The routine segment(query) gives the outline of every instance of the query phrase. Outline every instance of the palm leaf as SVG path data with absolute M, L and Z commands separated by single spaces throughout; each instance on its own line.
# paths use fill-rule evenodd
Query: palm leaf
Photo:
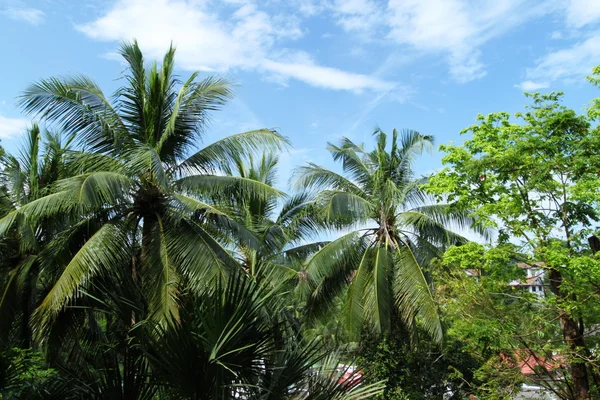
M 373 292 L 375 307 L 373 314 L 376 329 L 383 332 L 389 331 L 391 326 L 391 319 L 393 298 L 391 284 L 392 284 L 393 264 L 392 256 L 387 245 L 379 245 L 374 249 L 373 266 L 374 281 L 373 284 Z
M 436 303 L 428 282 L 411 247 L 407 245 L 403 245 L 398 248 L 395 255 L 395 261 L 396 266 L 393 284 L 395 296 L 395 304 L 405 322 L 408 326 L 412 326 L 415 316 L 426 332 L 428 332 L 434 340 L 441 343 L 443 336 L 443 331 Z
M 113 224 L 105 224 L 83 245 L 71 260 L 37 310 L 34 315 L 34 324 L 38 338 L 42 340 L 43 334 L 53 318 L 74 298 L 80 294 L 79 290 L 85 286 L 89 280 L 98 275 L 105 273 L 108 269 L 117 267 L 130 259 L 130 248 L 126 245 L 128 240 L 120 226 Z
M 267 184 L 246 178 L 230 176 L 206 175 L 194 175 L 181 178 L 174 182 L 174 186 L 185 193 L 192 193 L 214 199 L 219 199 L 223 200 L 236 198 L 240 196 L 256 196 L 258 199 L 267 200 L 273 197 L 278 197 L 283 195 L 283 193 Z
M 179 172 L 204 173 L 212 174 L 226 166 L 233 165 L 239 165 L 241 160 L 240 156 L 246 154 L 251 154 L 254 152 L 267 150 L 274 151 L 281 151 L 290 144 L 288 139 L 282 136 L 275 130 L 260 129 L 229 136 L 215 142 L 192 155 L 182 162 L 178 168 Z
M 124 125 L 116 111 L 110 104 L 98 86 L 91 80 L 83 76 L 73 76 L 65 79 L 51 78 L 39 82 L 28 87 L 20 98 L 19 103 L 26 113 L 57 123 L 66 133 L 77 133 L 78 142 L 86 148 L 101 151 L 107 151 L 123 139 Z
M 346 191 L 362 197 L 366 196 L 363 190 L 358 186 L 345 177 L 313 163 L 309 163 L 309 166 L 303 166 L 297 169 L 296 174 L 295 187 L 303 190 L 305 189 L 318 191 L 328 189 Z
M 158 217 L 155 222 L 151 223 L 147 221 L 144 222 L 151 225 L 150 229 L 144 227 L 144 232 L 149 232 L 144 239 L 145 246 L 142 249 L 142 266 L 145 280 L 144 285 L 149 294 L 149 314 L 151 319 L 160 323 L 168 323 L 179 320 L 179 314 L 177 301 L 179 288 L 178 285 L 179 279 L 175 271 L 176 267 L 174 258 L 169 245 L 170 240 L 162 219 Z

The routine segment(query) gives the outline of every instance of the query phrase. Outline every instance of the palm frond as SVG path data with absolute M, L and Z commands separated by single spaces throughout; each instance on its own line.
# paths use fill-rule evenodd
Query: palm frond
M 209 121 L 209 112 L 220 109 L 232 95 L 229 82 L 223 79 L 212 77 L 207 77 L 201 81 L 190 83 L 186 91 L 182 96 L 178 104 L 176 98 L 173 99 L 173 107 L 171 107 L 171 113 L 176 103 L 178 106 L 177 114 L 174 121 L 174 127 L 172 131 L 165 129 L 163 135 L 166 139 L 160 143 L 160 154 L 162 158 L 167 159 L 172 155 L 179 159 L 185 156 L 189 147 L 194 145 L 200 140 L 205 128 Z M 169 136 L 164 136 L 166 132 Z
M 197 293 L 205 289 L 209 282 L 220 277 L 228 277 L 240 270 L 238 263 L 230 252 L 226 249 L 200 224 L 185 220 L 167 230 L 167 248 L 173 259 L 177 269 L 186 280 L 186 284 L 193 291 Z
M 117 267 L 130 259 L 130 248 L 126 245 L 129 241 L 120 226 L 113 224 L 105 224 L 81 247 L 66 267 L 35 313 L 33 319 L 37 338 L 43 341 L 43 335 L 53 319 L 72 299 L 80 295 L 79 290 L 85 286 L 89 280 L 104 273 L 109 269 Z
M 373 248 L 370 246 L 364 250 L 350 283 L 344 304 L 345 322 L 346 330 L 353 336 L 357 336 L 363 327 L 365 312 L 366 289 L 367 285 L 370 280 L 369 276 L 372 270 Z
M 300 285 L 298 289 L 301 294 L 308 295 L 308 302 L 307 306 L 309 314 L 316 315 L 321 315 L 334 300 L 340 295 L 343 288 L 347 286 L 350 282 L 353 271 L 357 268 L 367 245 L 364 237 L 357 232 L 351 232 L 333 241 L 328 243 L 312 255 L 307 261 L 304 270 L 300 275 Z
M 247 155 L 259 151 L 273 151 L 278 152 L 284 150 L 289 144 L 288 139 L 282 136 L 275 130 L 259 129 L 229 136 L 213 143 L 207 146 L 190 156 L 179 165 L 178 169 L 180 172 L 197 173 L 207 173 L 212 174 L 231 165 L 240 165 L 241 155 Z
M 104 95 L 99 87 L 89 78 L 82 76 L 74 76 L 63 79 L 51 78 L 40 81 L 28 87 L 20 98 L 18 103 L 26 113 L 58 124 L 63 131 L 69 133 L 77 133 L 77 140 L 85 148 L 102 152 L 114 149 L 114 145 L 125 139 L 123 135 L 125 128 L 121 119 Z
M 413 325 L 415 317 L 425 330 L 437 342 L 441 343 L 443 336 L 443 331 L 441 322 L 437 307 L 432 291 L 412 248 L 407 245 L 399 247 L 396 252 L 394 261 L 396 265 L 393 284 L 395 296 L 395 304 L 400 314 L 405 322 L 409 327 Z
M 283 196 L 283 192 L 276 189 L 267 184 L 246 178 L 231 176 L 205 175 L 194 175 L 181 178 L 174 182 L 174 186 L 185 193 L 190 193 L 199 195 L 214 199 L 228 200 L 246 196 L 255 196 L 259 199 L 267 200 L 273 197 L 278 197 Z
M 355 194 L 359 196 L 365 197 L 364 191 L 354 183 L 345 177 L 313 163 L 310 163 L 306 166 L 299 167 L 296 171 L 295 188 L 302 190 L 313 190 L 317 192 L 326 189 L 345 191 Z
M 379 244 L 374 250 L 373 263 L 373 273 L 374 277 L 373 282 L 374 309 L 372 315 L 376 329 L 382 332 L 386 332 L 390 330 L 391 324 L 393 297 L 391 283 L 392 285 L 393 267 L 393 258 L 389 248 L 390 247 Z
M 140 145 L 136 146 L 132 146 L 125 154 L 127 161 L 126 166 L 128 173 L 138 177 L 144 177 L 145 179 L 157 184 L 165 190 L 168 189 L 168 176 L 159 154 L 154 148 L 148 145 Z
M 64 190 L 56 193 L 51 194 L 30 202 L 15 210 L 10 212 L 0 219 L 0 238 L 5 236 L 8 231 L 19 218 L 33 218 L 38 219 L 47 218 L 59 215 L 68 215 L 77 205 L 73 192 L 68 190 Z
M 349 224 L 352 225 L 358 225 L 366 223 L 371 217 L 375 207 L 369 200 L 359 195 L 345 191 L 335 190 L 324 190 L 317 197 L 317 203 L 322 206 L 322 210 L 328 222 L 338 225 L 344 226 Z
M 158 217 L 156 221 L 144 221 L 145 225 L 149 223 L 150 227 L 144 227 L 144 232 L 147 232 L 144 238 L 144 244 L 141 258 L 143 273 L 145 279 L 143 283 L 149 295 L 149 315 L 151 319 L 160 323 L 170 323 L 179 319 L 178 301 L 179 279 L 175 270 L 177 268 L 175 264 L 174 255 L 170 252 L 169 239 L 163 220 Z
M 355 144 L 349 139 L 344 137 L 341 141 L 341 145 L 337 146 L 329 143 L 327 148 L 333 157 L 334 161 L 342 160 L 342 165 L 344 172 L 350 175 L 351 179 L 359 184 L 363 188 L 368 186 L 371 182 L 372 171 L 364 161 L 361 156 L 364 152 L 363 148 Z
M 134 185 L 134 181 L 128 177 L 117 172 L 103 171 L 98 171 L 84 174 L 69 178 L 64 179 L 56 183 L 56 188 L 62 192 L 58 193 L 66 192 L 71 194 L 73 198 L 77 200 L 77 206 L 95 210 L 107 205 L 113 206 L 120 203 L 127 202 L 127 197 L 130 188 Z

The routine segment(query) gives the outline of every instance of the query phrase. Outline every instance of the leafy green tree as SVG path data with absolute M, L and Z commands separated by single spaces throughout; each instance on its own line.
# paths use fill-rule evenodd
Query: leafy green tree
M 183 289 L 181 283 L 191 290 L 197 290 L 216 275 L 230 273 L 238 267 L 226 245 L 234 241 L 253 240 L 252 236 L 211 199 L 227 194 L 243 192 L 263 197 L 278 191 L 269 186 L 250 179 L 219 175 L 218 170 L 238 153 L 269 147 L 279 150 L 287 141 L 274 131 L 261 130 L 230 136 L 192 153 L 207 124 L 207 114 L 221 106 L 231 94 L 227 82 L 211 77 L 198 81 L 196 72 L 183 82 L 173 74 L 175 49 L 170 48 L 159 67 L 155 64 L 148 69 L 137 43 L 123 45 L 120 51 L 128 66 L 125 77 L 127 84 L 116 92 L 114 104 L 110 103 L 97 85 L 87 77 L 77 76 L 65 79 L 51 78 L 30 86 L 20 100 L 24 110 L 59 126 L 68 134 L 74 134 L 82 150 L 73 156 L 80 174 L 57 182 L 52 193 L 22 206 L 0 220 L 0 237 L 23 218 L 38 224 L 50 218 L 62 218 L 66 215 L 76 216 L 79 221 L 54 239 L 45 261 L 58 269 L 51 289 L 39 306 L 34 318 L 39 340 L 45 337 L 43 333 L 67 306 L 75 304 L 91 281 L 110 276 L 110 271 L 126 268 L 140 287 L 145 301 L 143 315 L 132 313 L 131 323 L 146 317 L 165 323 L 179 319 L 178 301 Z M 79 243 L 75 247 L 71 239 L 77 239 Z
M 367 331 L 363 332 L 357 351 L 359 355 L 356 361 L 357 367 L 362 371 L 367 382 L 375 382 L 381 380 L 386 380 L 386 389 L 379 397 L 386 400 L 455 399 L 463 399 L 473 392 L 473 388 L 475 381 L 473 374 L 480 367 L 480 363 L 467 351 L 462 343 L 450 338 L 446 339 L 443 348 L 425 336 L 415 343 L 411 339 L 410 331 L 399 329 L 388 333 L 381 338 Z
M 560 326 L 557 322 L 557 310 L 553 303 L 513 283 L 527 281 L 525 270 L 516 262 L 526 260 L 525 256 L 518 253 L 518 246 L 508 243 L 495 246 L 470 243 L 462 246 L 451 247 L 443 257 L 443 265 L 436 268 L 435 279 L 439 283 L 437 297 L 449 328 L 447 332 L 449 338 L 463 342 L 465 351 L 478 362 L 478 368 L 474 371 L 473 392 L 482 398 L 499 399 L 511 399 L 515 397 L 525 382 L 540 387 L 560 398 L 572 399 L 569 386 L 562 379 L 567 373 L 563 359 L 564 347 L 561 342 Z M 529 370 L 529 377 L 523 374 L 522 369 Z
M 600 281 L 600 260 L 590 249 L 587 240 L 594 230 L 599 217 L 598 213 L 600 132 L 597 127 L 593 130 L 587 117 L 578 114 L 560 104 L 561 93 L 527 95 L 533 99 L 533 104 L 514 116 L 503 112 L 477 117 L 478 123 L 467 128 L 461 133 L 472 135 L 462 146 L 445 145 L 440 148 L 448 154 L 442 159 L 447 168 L 430 179 L 427 190 L 465 209 L 475 210 L 471 215 L 491 227 L 498 228 L 498 244 L 514 244 L 521 247 L 512 250 L 512 257 L 528 262 L 541 261 L 548 277 L 549 293 L 548 305 L 554 309 L 556 319 L 560 324 L 564 348 L 562 354 L 568 362 L 569 374 L 566 383 L 567 398 L 580 399 L 590 398 L 590 377 L 598 380 L 598 368 L 590 357 L 586 329 L 598 323 L 598 285 Z
M 350 332 L 359 333 L 365 320 L 378 331 L 389 331 L 392 326 L 392 317 L 397 311 L 406 325 L 414 328 L 417 321 L 437 342 L 442 340 L 442 328 L 428 277 L 424 269 L 434 257 L 441 255 L 446 246 L 467 241 L 463 237 L 449 230 L 447 226 L 471 227 L 473 222 L 466 212 L 453 213 L 444 204 L 431 204 L 420 186 L 424 181 L 414 178 L 413 163 L 416 157 L 432 145 L 432 137 L 422 135 L 415 131 L 393 132 L 391 139 L 379 129 L 374 132 L 376 148 L 370 152 L 345 137 L 339 146 L 330 144 L 328 148 L 335 160 L 342 162 L 344 176 L 314 164 L 300 168 L 296 183 L 298 187 L 316 191 L 315 209 L 321 210 L 321 217 L 332 227 L 352 230 L 332 241 L 310 257 L 305 266 L 307 279 L 306 285 L 310 291 L 308 306 L 314 310 L 324 310 L 323 301 L 332 300 L 342 289 L 347 288 L 344 311 L 346 324 Z

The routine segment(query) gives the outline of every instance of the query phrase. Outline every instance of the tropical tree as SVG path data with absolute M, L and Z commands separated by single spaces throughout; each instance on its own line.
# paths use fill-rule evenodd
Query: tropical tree
M 218 277 L 200 293 L 187 296 L 182 300 L 180 319 L 177 323 L 162 324 L 151 320 L 146 320 L 129 329 L 129 337 L 126 352 L 114 351 L 119 345 L 111 342 L 109 336 L 91 343 L 88 336 L 83 350 L 84 356 L 56 366 L 57 389 L 68 394 L 62 398 L 126 399 L 356 399 L 368 398 L 381 392 L 382 382 L 366 384 L 358 372 L 338 368 L 339 360 L 318 343 L 305 341 L 284 311 L 286 300 L 278 288 L 259 285 L 245 272 L 240 271 L 226 278 Z M 103 302 L 114 313 L 129 312 L 121 301 L 113 302 L 119 293 L 110 293 Z M 131 284 L 131 278 L 124 286 Z
M 41 267 L 40 253 L 54 234 L 64 228 L 70 221 L 64 219 L 53 224 L 47 221 L 41 226 L 37 226 L 24 217 L 18 221 L 18 229 L 11 231 L 9 235 L 0 240 L 0 252 L 4 253 L 0 262 L 2 281 L 0 300 L 0 340 L 4 345 L 8 345 L 8 335 L 12 332 L 12 343 L 26 346 L 30 345 L 31 331 L 28 325 L 29 318 L 36 306 L 39 296 L 44 292 L 46 273 Z M 0 193 L 0 215 L 4 216 L 50 193 L 53 184 L 58 180 L 69 176 L 70 172 L 67 155 L 73 140 L 72 136 L 68 137 L 47 130 L 42 131 L 36 123 L 26 132 L 24 144 L 16 155 L 5 154 L 0 157 L 0 185 L 3 189 Z M 19 326 L 14 322 L 19 319 Z
M 377 331 L 390 331 L 394 314 L 400 315 L 407 326 L 414 328 L 417 321 L 438 342 L 442 337 L 442 327 L 426 271 L 430 261 L 441 254 L 446 246 L 467 241 L 464 237 L 449 230 L 449 226 L 468 228 L 473 226 L 473 220 L 464 212 L 452 212 L 450 205 L 432 204 L 421 188 L 424 179 L 415 179 L 413 165 L 414 159 L 433 144 L 433 138 L 410 130 L 399 132 L 394 130 L 390 142 L 387 135 L 378 128 L 374 134 L 377 146 L 371 152 L 344 137 L 339 145 L 329 144 L 328 148 L 335 161 L 342 161 L 343 175 L 312 163 L 299 169 L 296 183 L 297 187 L 309 188 L 316 192 L 315 208 L 321 210 L 321 217 L 333 228 L 350 228 L 350 232 L 329 243 L 309 258 L 305 265 L 306 281 L 305 287 L 309 289 L 308 307 L 313 311 L 323 311 L 323 302 L 331 301 L 342 289 L 346 288 L 344 312 L 346 325 L 352 333 L 358 333 L 366 321 Z
M 258 196 L 254 194 L 240 193 L 230 199 L 230 206 L 236 219 L 259 238 L 257 248 L 251 244 L 239 247 L 240 261 L 249 274 L 259 280 L 268 279 L 291 281 L 297 281 L 302 263 L 307 257 L 323 246 L 325 242 L 314 242 L 310 240 L 317 238 L 324 226 L 317 218 L 314 208 L 314 203 L 309 193 L 302 191 L 291 196 L 281 192 L 266 196 Z M 227 166 L 224 170 L 228 175 L 250 179 L 274 187 L 277 175 L 278 157 L 271 153 L 263 153 L 258 160 L 251 154 L 246 157 L 238 155 L 235 163 Z
M 477 122 L 462 131 L 472 137 L 460 145 L 443 145 L 445 168 L 430 179 L 428 190 L 441 197 L 450 197 L 458 207 L 473 210 L 472 214 L 482 222 L 499 230 L 497 248 L 479 250 L 483 255 L 490 251 L 498 260 L 498 253 L 528 262 L 542 262 L 548 282 L 547 299 L 542 302 L 542 308 L 553 314 L 545 320 L 560 330 L 559 337 L 546 337 L 548 345 L 541 348 L 546 352 L 563 359 L 570 371 L 557 382 L 552 382 L 561 398 L 576 399 L 592 398 L 600 387 L 600 369 L 595 355 L 596 339 L 592 331 L 598 323 L 599 308 L 600 260 L 598 256 L 598 222 L 600 218 L 599 176 L 600 128 L 592 126 L 592 120 L 598 118 L 598 100 L 592 102 L 588 117 L 562 105 L 562 93 L 538 94 L 525 94 L 532 99 L 532 104 L 513 116 L 505 111 L 477 116 Z M 540 347 L 513 323 L 507 324 L 507 313 L 496 315 L 490 313 L 482 316 L 507 329 L 508 337 L 523 349 L 528 341 L 537 355 Z M 473 258 L 466 249 L 453 250 L 452 264 L 460 265 L 459 256 L 463 254 Z M 541 325 L 535 325 L 536 336 L 543 338 Z M 474 286 L 483 294 L 484 285 Z M 481 301 L 476 305 L 483 313 Z M 597 83 L 598 74 L 590 79 Z
M 381 391 L 381 381 L 371 385 L 365 385 L 357 371 L 351 372 L 344 380 L 338 368 L 339 362 L 335 356 L 325 352 L 321 344 L 304 340 L 284 311 L 287 301 L 278 288 L 261 286 L 247 275 L 231 277 L 225 282 L 218 278 L 215 288 L 192 301 L 193 305 L 185 308 L 187 312 L 178 325 L 169 328 L 151 336 L 159 339 L 150 346 L 149 357 L 170 394 L 177 394 L 180 398 L 207 399 L 249 398 L 256 399 L 360 399 L 367 398 Z
M 232 218 L 213 199 L 236 193 L 251 193 L 259 197 L 278 193 L 272 187 L 250 179 L 220 175 L 219 170 L 237 154 L 265 147 L 280 150 L 287 142 L 278 132 L 263 129 L 230 136 L 194 152 L 208 121 L 208 113 L 221 107 L 231 95 L 228 82 L 210 77 L 199 81 L 197 72 L 182 82 L 173 74 L 175 49 L 169 48 L 160 67 L 155 64 L 148 68 L 136 42 L 121 46 L 120 52 L 128 66 L 125 78 L 127 84 L 116 92 L 112 104 L 91 79 L 80 76 L 42 80 L 26 89 L 20 101 L 25 111 L 59 127 L 67 134 L 74 134 L 80 150 L 72 154 L 77 175 L 56 182 L 51 193 L 21 206 L 0 219 L 0 238 L 25 219 L 38 226 L 48 220 L 70 216 L 78 221 L 59 233 L 46 247 L 44 263 L 54 271 L 53 285 L 37 309 L 34 319 L 38 339 L 48 339 L 44 334 L 67 307 L 102 296 L 100 292 L 83 297 L 86 288 L 93 290 L 95 279 L 107 286 L 105 279 L 128 274 L 139 288 L 143 301 L 141 310 L 131 311 L 130 325 L 146 317 L 164 324 L 179 320 L 179 300 L 184 290 L 198 290 L 217 275 L 227 275 L 239 267 L 230 251 L 234 242 L 254 240 L 252 234 Z M 97 314 L 80 315 L 90 327 L 95 326 Z

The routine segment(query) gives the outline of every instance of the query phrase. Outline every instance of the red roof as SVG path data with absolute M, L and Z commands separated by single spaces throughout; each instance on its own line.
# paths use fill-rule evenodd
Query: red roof
M 564 356 L 555 356 L 548 358 L 547 357 L 536 355 L 530 351 L 523 350 L 515 352 L 514 357 L 517 361 L 516 365 L 524 375 L 533 375 L 535 367 L 542 367 L 542 368 L 550 371 L 561 367 L 564 359 Z M 508 357 L 501 354 L 501 358 L 506 361 L 510 361 Z

